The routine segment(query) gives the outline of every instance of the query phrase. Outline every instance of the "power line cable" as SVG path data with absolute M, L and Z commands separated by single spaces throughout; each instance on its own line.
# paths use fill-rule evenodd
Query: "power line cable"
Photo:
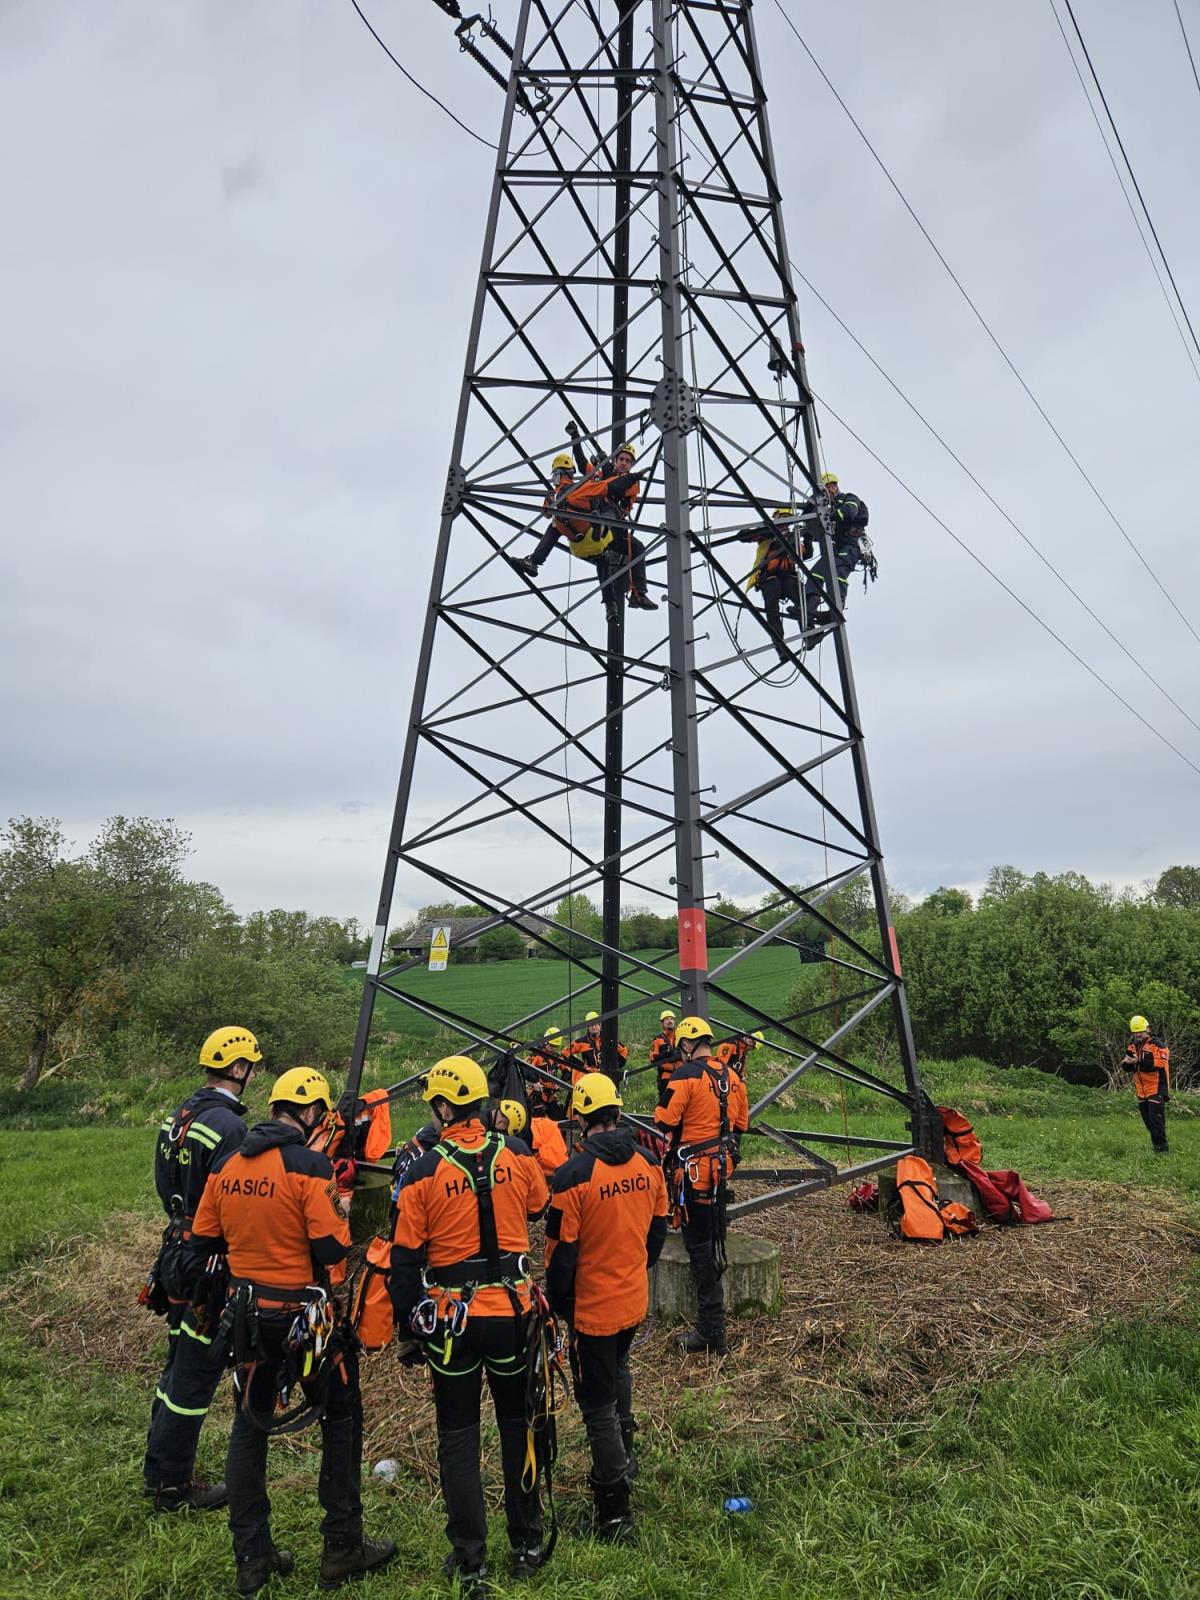
M 491 150 L 496 150 L 497 146 L 479 134 L 465 123 L 443 102 L 414 77 L 388 46 L 370 22 L 357 0 L 349 0 L 352 6 L 367 29 L 380 47 L 411 85 L 440 109 L 465 132 L 478 142 Z
M 1092 118 L 1151 267 L 1180 339 L 1182 346 L 1196 376 L 1200 380 L 1200 369 L 1175 305 L 1169 293 L 1140 217 L 1130 195 L 1127 183 L 1113 152 L 1077 61 L 1057 10 L 1052 6 L 1052 11 L 1085 102 Z
M 824 397 L 817 396 L 825 410 L 916 504 L 1048 634 L 1091 676 L 1115 699 L 1136 718 L 1141 726 L 1153 734 L 1200 777 L 1200 767 L 1128 701 L 1060 635 L 967 544 L 862 438 L 832 407 Z
M 1126 657 L 1186 720 L 1200 734 L 1200 725 L 1106 623 L 985 486 L 972 470 L 839 315 L 790 257 L 791 269 L 901 400 L 1025 544 Z
M 1187 31 L 1179 7 L 1178 0 L 1172 0 L 1175 12 L 1183 38 L 1189 61 L 1198 92 L 1200 92 L 1200 72 L 1198 72 Z
M 1172 608 L 1199 645 L 1200 635 L 1181 609 L 1085 469 L 1028 384 L 925 226 L 853 113 L 805 41 L 780 0 L 773 0 L 776 8 L 859 135 L 876 163 L 1001 357 L 1097 500 Z
M 1070 0 L 1063 1 L 1091 77 L 1129 175 L 1193 342 L 1200 351 L 1200 343 L 1144 196 L 1100 81 Z M 1049 0 L 1054 10 L 1054 0 Z
M 1094 610 L 1064 575 L 1038 547 L 988 489 L 818 290 L 789 255 L 789 264 L 796 277 L 801 281 L 937 442 L 1042 563 L 1126 657 L 1196 731 L 1200 733 L 1200 725 Z M 729 304 L 739 320 L 753 332 L 753 326 L 734 303 Z M 686 131 L 681 129 L 682 137 L 696 154 L 700 153 Z M 697 385 L 693 350 L 693 389 Z M 740 648 L 735 633 L 729 636 L 736 647 Z M 721 616 L 728 633 L 729 625 L 722 611 Z M 709 512 L 705 504 L 706 523 Z

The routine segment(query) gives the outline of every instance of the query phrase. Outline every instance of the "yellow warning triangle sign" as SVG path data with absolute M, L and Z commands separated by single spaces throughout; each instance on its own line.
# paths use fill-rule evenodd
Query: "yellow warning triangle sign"
M 435 930 L 431 946 L 432 950 L 443 950 L 448 949 L 448 943 L 445 930 L 439 927 Z

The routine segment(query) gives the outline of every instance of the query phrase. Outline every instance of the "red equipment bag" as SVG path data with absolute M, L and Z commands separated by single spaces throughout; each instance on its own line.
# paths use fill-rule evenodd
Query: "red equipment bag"
M 1050 1206 L 1030 1191 L 1015 1171 L 986 1171 L 975 1162 L 963 1161 L 959 1165 L 972 1184 L 989 1218 L 1000 1224 L 1029 1225 L 1054 1220 L 1054 1212 Z

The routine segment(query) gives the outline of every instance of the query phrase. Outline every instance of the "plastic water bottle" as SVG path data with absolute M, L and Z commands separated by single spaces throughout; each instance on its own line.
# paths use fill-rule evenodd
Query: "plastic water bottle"
M 724 1501 L 723 1508 L 726 1513 L 733 1514 L 749 1513 L 753 1508 L 753 1501 L 747 1497 L 741 1496 L 729 1497 Z
M 378 1461 L 373 1469 L 373 1475 L 390 1482 L 394 1482 L 400 1471 L 400 1461 L 389 1458 Z

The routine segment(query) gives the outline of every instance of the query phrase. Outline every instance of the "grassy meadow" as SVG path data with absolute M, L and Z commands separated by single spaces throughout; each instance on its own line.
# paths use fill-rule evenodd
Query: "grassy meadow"
M 1004 1071 L 967 1061 L 926 1064 L 931 1094 L 966 1110 L 983 1138 L 987 1165 L 1018 1168 L 1067 1220 L 927 1250 L 894 1242 L 876 1217 L 851 1218 L 839 1193 L 771 1215 L 787 1250 L 830 1292 L 793 1295 L 781 1322 L 745 1329 L 725 1361 L 684 1363 L 672 1350 L 670 1328 L 653 1326 L 638 1350 L 635 1407 L 642 1421 L 638 1548 L 616 1551 L 570 1535 L 588 1503 L 582 1429 L 573 1406 L 563 1415 L 558 1497 L 564 1532 L 552 1565 L 523 1589 L 548 1599 L 885 1600 L 1197 1600 L 1200 1595 L 1200 1291 L 1190 1259 L 1200 1218 L 1200 1132 L 1187 1095 L 1172 1102 L 1170 1157 L 1155 1160 L 1131 1101 L 1021 1068 Z M 154 1112 L 192 1082 L 186 1071 L 115 1097 L 58 1086 L 42 1119 L 0 1103 L 0 1600 L 203 1600 L 232 1593 L 232 1562 L 223 1515 L 152 1518 L 140 1494 L 141 1453 L 162 1328 L 133 1303 L 157 1233 L 150 1169 Z M 367 1528 L 396 1538 L 401 1559 L 348 1593 L 385 1597 L 445 1595 L 432 1414 L 422 1373 L 403 1372 L 387 1352 L 367 1359 L 368 1450 L 403 1461 L 395 1484 L 367 1479 Z M 303 1600 L 319 1591 L 315 1434 L 271 1445 L 275 1538 L 297 1551 L 298 1573 L 264 1592 Z M 508 1023 L 561 992 L 565 965 L 532 961 L 409 977 L 412 990 Z M 901 1123 L 865 1097 L 815 1073 L 789 1094 L 781 1115 L 794 1126 L 897 1134 Z M 440 1051 L 433 1029 L 398 1005 L 386 1007 L 371 1077 L 388 1082 Z M 740 976 L 742 997 L 777 1006 L 782 976 L 763 956 Z M 202 1438 L 200 1468 L 219 1476 L 228 1424 L 228 1396 L 221 1397 Z M 492 1554 L 499 1595 L 519 1592 L 504 1577 L 502 1515 L 494 1511 Z M 922 1300 L 928 1283 L 928 1327 L 891 1318 L 892 1302 Z M 780 1071 L 769 1050 L 752 1057 L 753 1088 Z M 735 1493 L 754 1500 L 750 1514 L 727 1517 L 721 1503 Z M 396 1114 L 398 1133 L 416 1124 L 420 1108 L 408 1101 Z M 486 1465 L 494 1510 L 499 1476 L 493 1441 Z M 653 1093 L 643 1075 L 630 1100 L 648 1107 Z M 982 1361 L 993 1338 L 1004 1360 Z M 631 1022 L 631 1042 L 653 1030 Z

